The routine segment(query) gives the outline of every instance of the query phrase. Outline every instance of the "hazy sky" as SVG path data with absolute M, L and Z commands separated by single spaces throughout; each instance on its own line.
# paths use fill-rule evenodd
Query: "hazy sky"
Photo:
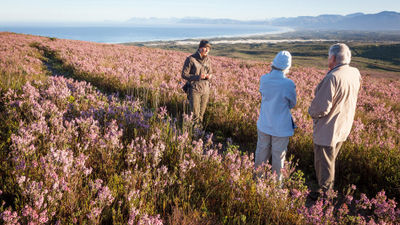
M 174 17 L 180 18 L 185 17 L 229 18 L 242 20 L 261 19 L 280 17 L 313 16 L 324 14 L 339 14 L 344 15 L 357 12 L 370 13 L 375 13 L 386 10 L 400 12 L 400 0 L 335 0 L 331 1 L 317 0 L 281 0 L 277 1 L 263 0 L 203 0 L 199 1 L 187 0 L 73 0 L 0 0 L 0 22 L 19 21 L 28 21 L 33 22 L 42 21 L 49 22 L 68 21 L 75 22 L 79 21 L 94 22 L 100 22 L 105 20 L 118 21 L 124 21 L 134 17 L 159 17 L 163 18 Z

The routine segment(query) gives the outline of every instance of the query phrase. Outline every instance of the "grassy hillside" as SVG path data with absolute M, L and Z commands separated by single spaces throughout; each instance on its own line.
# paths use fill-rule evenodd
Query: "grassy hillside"
M 258 82 L 261 75 L 269 71 L 270 64 L 265 61 L 236 59 L 217 56 L 211 57 L 215 72 L 210 103 L 206 113 L 205 130 L 194 129 L 187 113 L 186 97 L 181 88 L 180 70 L 188 53 L 184 52 L 132 46 L 113 45 L 4 33 L 0 33 L 1 52 L 0 61 L 1 92 L 0 117 L 1 146 L 0 150 L 0 221 L 5 224 L 27 223 L 48 224 L 317 224 L 334 224 L 399 223 L 400 212 L 393 197 L 399 198 L 400 180 L 399 136 L 400 82 L 396 79 L 380 79 L 366 76 L 360 94 L 353 131 L 340 152 L 335 189 L 339 191 L 314 202 L 307 198 L 309 188 L 304 179 L 313 180 L 312 122 L 307 113 L 313 90 L 327 70 L 323 69 L 295 66 L 288 76 L 297 84 L 298 104 L 292 111 L 298 127 L 290 141 L 289 152 L 299 164 L 289 163 L 284 170 L 284 185 L 281 189 L 268 165 L 259 169 L 266 175 L 256 180 L 253 159 L 259 103 Z

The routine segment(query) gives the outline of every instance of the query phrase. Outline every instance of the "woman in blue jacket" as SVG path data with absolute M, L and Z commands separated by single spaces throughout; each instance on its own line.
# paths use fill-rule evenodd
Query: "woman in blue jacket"
M 259 118 L 257 122 L 258 136 L 257 147 L 255 155 L 255 166 L 256 168 L 262 164 L 268 162 L 272 156 L 272 169 L 277 175 L 278 181 L 282 181 L 281 169 L 284 167 L 285 158 L 290 135 L 291 137 L 294 133 L 294 129 L 295 127 L 290 110 L 292 108 L 296 105 L 296 88 L 294 82 L 286 77 L 287 72 L 288 73 L 291 66 L 291 54 L 287 51 L 280 51 L 273 60 L 271 72 L 262 76 L 260 79 L 260 92 L 262 96 Z

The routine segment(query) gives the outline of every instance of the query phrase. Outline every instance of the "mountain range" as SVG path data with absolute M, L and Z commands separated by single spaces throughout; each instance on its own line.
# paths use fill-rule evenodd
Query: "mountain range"
M 374 14 L 355 13 L 343 16 L 344 15 L 328 15 L 310 16 L 286 17 L 262 20 L 256 20 L 246 21 L 230 19 L 219 19 L 197 18 L 188 17 L 182 18 L 170 18 L 166 19 L 158 18 L 133 18 L 127 21 L 127 23 L 140 24 L 158 24 L 162 23 L 167 24 L 233 24 L 256 25 L 260 25 L 281 26 L 288 27 L 300 30 L 303 29 L 318 29 L 341 30 L 366 30 L 370 31 L 387 30 L 400 30 L 400 13 L 392 11 L 384 11 Z

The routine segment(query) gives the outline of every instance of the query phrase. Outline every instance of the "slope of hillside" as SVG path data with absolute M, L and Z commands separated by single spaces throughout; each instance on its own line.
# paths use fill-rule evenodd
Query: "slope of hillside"
M 339 224 L 376 222 L 394 224 L 399 222 L 400 212 L 394 201 L 385 197 L 399 197 L 400 170 L 399 141 L 400 80 L 364 78 L 353 130 L 340 155 L 336 188 L 347 201 L 335 197 L 336 193 L 314 203 L 308 203 L 303 171 L 308 179 L 312 179 L 312 122 L 307 113 L 313 90 L 326 71 L 313 68 L 294 68 L 289 75 L 297 85 L 298 104 L 292 112 L 299 128 L 291 139 L 289 153 L 298 159 L 299 167 L 288 166 L 285 171 L 284 188 L 279 188 L 267 164 L 263 169 L 267 175 L 260 179 L 253 179 L 253 153 L 256 139 L 256 123 L 259 105 L 258 79 L 270 69 L 268 64 L 255 61 L 246 61 L 222 57 L 211 57 L 216 76 L 212 81 L 213 91 L 206 117 L 206 131 L 193 129 L 187 113 L 180 72 L 187 53 L 131 46 L 110 45 L 6 33 L 0 33 L 1 52 L 7 53 L 7 57 L 0 56 L 1 96 L 1 164 L 0 199 L 5 202 L 0 208 L 0 217 L 6 225 L 31 221 L 38 223 L 149 224 L 239 224 L 270 224 L 335 223 Z M 43 75 L 54 75 L 40 81 L 22 82 Z M 20 82 L 10 87 L 10 80 L 18 77 Z M 341 191 L 356 183 L 357 188 L 351 187 L 347 193 Z

